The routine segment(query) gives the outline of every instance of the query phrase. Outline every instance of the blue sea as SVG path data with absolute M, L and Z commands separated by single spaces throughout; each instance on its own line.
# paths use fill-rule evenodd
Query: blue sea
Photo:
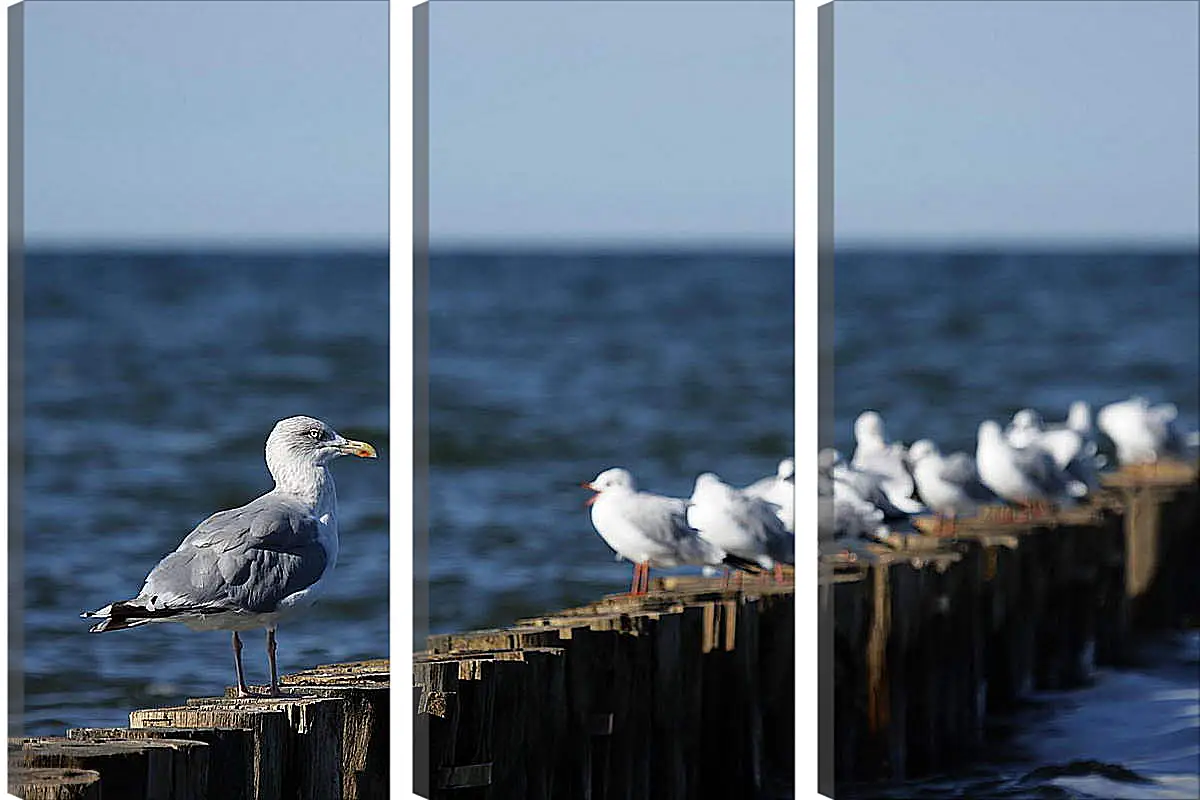
M 24 673 L 26 733 L 61 734 L 67 726 L 126 725 L 130 709 L 183 702 L 187 697 L 219 694 L 235 677 L 228 633 L 196 633 L 172 624 L 92 635 L 78 613 L 136 595 L 148 570 L 208 514 L 247 502 L 272 487 L 263 459 L 264 438 L 278 419 L 300 413 L 323 418 L 345 435 L 377 445 L 379 461 L 342 460 L 335 464 L 341 534 L 340 559 L 327 593 L 304 619 L 284 624 L 278 632 L 280 670 L 293 671 L 323 663 L 388 655 L 388 266 L 386 253 L 194 253 L 31 253 L 25 258 L 22 388 L 11 386 L 12 398 L 23 406 L 24 457 L 9 464 L 20 491 L 12 495 L 24 534 L 21 594 L 9 598 L 23 603 L 23 649 L 10 649 L 11 665 Z M 243 634 L 248 681 L 264 683 L 267 665 L 262 633 Z M 23 721 L 10 715 L 10 729 Z

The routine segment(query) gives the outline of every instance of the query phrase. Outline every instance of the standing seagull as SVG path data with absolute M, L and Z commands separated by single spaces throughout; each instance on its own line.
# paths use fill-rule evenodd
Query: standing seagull
M 201 523 L 149 573 L 139 594 L 131 600 L 115 602 L 81 617 L 102 619 L 90 632 L 119 630 L 153 622 L 181 622 L 194 630 L 231 630 L 239 697 L 249 695 L 242 668 L 240 631 L 266 628 L 271 695 L 278 695 L 275 631 L 280 620 L 313 602 L 336 563 L 339 548 L 335 486 L 326 464 L 343 454 L 375 459 L 377 451 L 368 443 L 344 439 L 323 421 L 303 415 L 278 421 L 266 441 L 266 463 L 276 485 L 274 489 L 240 508 L 218 512 Z
M 1074 498 L 1086 494 L 1086 486 L 1066 478 L 1058 468 L 1050 454 L 1035 445 L 1024 448 L 1015 448 L 1006 440 L 998 423 L 988 420 L 980 424 L 978 431 L 976 462 L 979 477 L 984 485 L 1003 500 L 1029 508 L 1049 502 L 1072 503 Z
M 741 569 L 757 570 L 756 565 L 726 553 L 714 544 L 701 538 L 697 530 L 688 524 L 686 501 L 636 490 L 633 475 L 623 468 L 612 468 L 602 472 L 590 482 L 584 482 L 582 486 L 596 492 L 585 504 L 591 507 L 591 520 L 598 534 L 621 557 L 635 563 L 630 594 L 645 594 L 648 589 L 649 567 L 704 566 L 726 565 Z
M 777 505 L 725 484 L 714 473 L 704 473 L 697 477 L 687 511 L 687 518 L 690 524 L 700 532 L 700 536 L 729 553 L 757 564 L 764 569 L 773 570 L 777 582 L 782 581 L 781 563 L 793 564 L 795 538 L 777 514 Z
M 943 520 L 950 519 L 950 527 L 953 532 L 957 517 L 975 515 L 983 504 L 996 501 L 996 495 L 980 482 L 974 459 L 964 453 L 956 453 L 944 457 L 932 440 L 922 439 L 914 443 L 909 449 L 908 454 L 913 467 L 914 480 L 922 500 L 938 517 L 938 530 L 943 530 Z
M 889 443 L 886 438 L 884 424 L 880 414 L 871 409 L 859 415 L 854 424 L 856 446 L 850 465 L 858 471 L 872 473 L 882 478 L 882 489 L 891 503 L 901 509 L 911 504 L 915 488 L 914 481 L 905 464 L 906 448 L 900 443 Z
M 1183 458 L 1186 451 L 1186 440 L 1174 425 L 1178 410 L 1172 403 L 1151 406 L 1143 397 L 1134 397 L 1128 400 L 1108 405 L 1102 408 L 1097 416 L 1097 425 L 1116 444 L 1117 458 L 1120 465 L 1139 464 L 1154 464 L 1166 458 Z
M 793 458 L 785 458 L 779 463 L 776 475 L 765 477 L 748 486 L 743 490 L 745 494 L 762 499 L 777 506 L 776 513 L 789 532 L 794 532 L 794 479 L 795 467 Z

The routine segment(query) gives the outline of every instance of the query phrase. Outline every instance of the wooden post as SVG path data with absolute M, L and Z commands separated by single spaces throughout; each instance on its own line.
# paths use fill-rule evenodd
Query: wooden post
M 225 798 L 229 800 L 251 800 L 253 796 L 253 778 L 254 736 L 251 730 L 243 728 L 193 728 L 158 727 L 154 728 L 91 728 L 71 729 L 67 731 L 67 739 L 84 741 L 170 739 L 197 741 L 206 744 L 209 752 L 204 798 Z
M 101 775 L 100 790 L 102 797 L 135 800 L 206 800 L 204 794 L 207 766 L 207 747 L 204 743 L 179 740 L 132 741 L 128 740 L 76 741 L 55 737 L 10 741 L 10 764 L 28 768 L 69 768 L 79 770 L 93 770 Z
M 8 775 L 8 792 L 24 800 L 101 800 L 100 789 L 100 774 L 94 770 L 82 770 L 70 768 L 40 768 L 10 767 Z
M 253 783 L 255 800 L 276 800 L 280 798 L 299 798 L 303 800 L 323 800 L 341 794 L 341 779 L 343 707 L 339 701 L 322 698 L 271 699 L 265 698 L 202 698 L 190 701 L 185 706 L 133 711 L 130 716 L 130 728 L 244 728 L 253 732 Z

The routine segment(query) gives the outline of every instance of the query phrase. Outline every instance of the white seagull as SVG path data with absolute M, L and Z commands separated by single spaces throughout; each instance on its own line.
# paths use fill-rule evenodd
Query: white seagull
M 881 487 L 891 502 L 899 508 L 906 507 L 911 501 L 915 488 L 914 481 L 905 464 L 906 449 L 899 443 L 889 443 L 886 439 L 883 419 L 877 412 L 869 410 L 859 415 L 855 422 L 854 429 L 856 448 L 851 460 L 851 467 L 861 472 L 873 473 L 882 479 Z
M 604 471 L 582 486 L 595 492 L 584 504 L 591 506 L 591 521 L 598 534 L 619 556 L 633 562 L 634 566 L 631 594 L 644 594 L 648 591 L 650 567 L 705 566 L 725 565 L 741 569 L 758 571 L 756 565 L 723 551 L 715 544 L 700 537 L 699 532 L 688 523 L 686 500 L 637 491 L 632 473 L 622 468 L 612 468 Z
M 881 511 L 884 519 L 893 521 L 907 519 L 911 516 L 926 511 L 925 506 L 917 500 L 897 492 L 892 494 L 887 491 L 888 482 L 886 477 L 877 472 L 858 469 L 845 463 L 837 450 L 822 451 L 826 460 L 831 460 L 830 473 L 836 484 L 842 486 Z
M 998 423 L 988 420 L 979 425 L 976 458 L 976 466 L 982 483 L 1003 500 L 1026 507 L 1052 502 L 1070 504 L 1072 496 L 1080 496 L 1086 492 L 1086 487 L 1074 481 L 1066 480 L 1050 455 L 1039 447 L 1015 448 L 1006 440 Z
M 758 497 L 754 497 L 723 482 L 714 473 L 704 473 L 697 477 L 687 510 L 688 523 L 699 531 L 701 537 L 713 543 L 724 551 L 756 564 L 766 570 L 774 570 L 776 581 L 782 580 L 781 564 L 794 564 L 794 537 L 777 514 L 777 506 Z
M 1087 487 L 1089 492 L 1098 489 L 1099 483 L 1096 472 L 1102 462 L 1097 454 L 1098 449 L 1090 434 L 1090 411 L 1086 403 L 1080 401 L 1072 404 L 1066 424 L 1044 427 L 1041 416 L 1035 411 L 1027 408 L 1017 412 L 1005 434 L 1010 445 L 1017 448 L 1036 447 L 1050 454 L 1059 470 L 1071 479 Z
M 794 479 L 795 467 L 793 458 L 786 458 L 780 461 L 776 474 L 761 479 L 742 490 L 748 495 L 760 498 L 776 506 L 776 512 L 789 532 L 794 532 Z
M 101 619 L 90 632 L 121 630 L 153 622 L 181 622 L 195 630 L 231 630 L 239 696 L 249 695 L 242 668 L 239 631 L 266 628 L 271 695 L 278 695 L 275 631 L 280 621 L 313 603 L 335 566 L 339 549 L 336 494 L 327 463 L 345 454 L 374 459 L 377 451 L 368 443 L 344 439 L 324 422 L 305 415 L 279 420 L 266 441 L 266 463 L 276 485 L 274 489 L 240 508 L 218 512 L 202 522 L 149 573 L 139 594 L 133 599 L 115 602 L 80 616 Z
M 884 521 L 884 512 L 879 508 L 864 498 L 850 485 L 836 476 L 837 467 L 846 470 L 839 452 L 831 448 L 825 448 L 818 453 L 818 476 L 819 508 L 824 516 L 822 530 L 829 529 L 833 539 L 866 537 L 874 539 L 884 539 L 889 531 Z
M 1186 451 L 1185 440 L 1174 424 L 1178 409 L 1171 403 L 1152 406 L 1143 397 L 1135 397 L 1128 400 L 1111 404 L 1101 409 L 1097 416 L 1097 425 L 1113 442 L 1116 447 L 1118 461 L 1121 465 L 1136 464 L 1154 464 L 1166 457 L 1183 457 Z
M 972 516 L 978 513 L 981 506 L 997 500 L 995 494 L 980 482 L 974 459 L 966 453 L 955 453 L 949 456 L 943 456 L 931 440 L 923 439 L 914 443 L 909 449 L 909 458 L 918 492 L 924 503 L 941 518 L 950 519 L 952 529 L 958 516 Z

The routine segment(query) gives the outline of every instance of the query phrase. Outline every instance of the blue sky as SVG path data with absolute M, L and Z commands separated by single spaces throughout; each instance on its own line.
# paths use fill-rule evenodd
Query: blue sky
M 850 243 L 1016 241 L 1195 241 L 1198 214 L 1198 4 L 1187 0 L 950 1 L 838 0 L 836 14 L 836 218 L 839 241 Z M 790 239 L 792 214 L 792 4 L 778 0 L 589 2 L 433 0 L 431 11 L 431 229 L 435 243 L 652 241 L 778 243 Z M 381 0 L 162 2 L 32 0 L 26 7 L 26 224 L 30 241 L 119 241 L 379 243 L 385 237 L 387 201 L 387 7 Z
M 649 1 L 627 2 L 474 2 L 470 0 L 434 0 L 430 12 L 430 225 L 433 242 L 538 240 L 543 241 L 790 241 L 792 225 L 793 67 L 792 3 L 775 0 L 724 2 Z
M 32 0 L 25 6 L 26 231 L 30 242 L 180 242 L 267 243 L 280 241 L 382 243 L 387 239 L 388 96 L 387 4 L 381 0 L 195 2 L 60 1 Z
M 1200 117 L 1199 4 L 1193 0 L 937 2 L 857 0 L 835 4 L 836 95 L 835 220 L 838 241 L 1036 241 L 1196 242 L 1200 202 Z

